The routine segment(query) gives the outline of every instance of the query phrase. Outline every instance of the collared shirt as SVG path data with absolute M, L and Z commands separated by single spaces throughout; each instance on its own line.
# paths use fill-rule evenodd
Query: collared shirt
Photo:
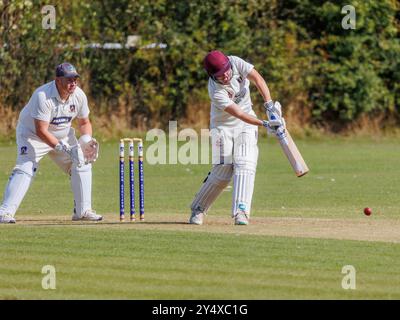
M 66 101 L 62 101 L 58 91 L 54 80 L 36 89 L 26 106 L 22 110 L 19 117 L 17 131 L 27 136 L 36 136 L 36 132 L 34 119 L 36 119 L 49 122 L 49 132 L 51 133 L 58 139 L 65 138 L 68 134 L 71 123 L 74 118 L 88 118 L 89 112 L 87 98 L 84 92 L 78 86 Z
M 235 103 L 246 113 L 250 114 L 255 116 L 252 106 L 249 89 L 249 85 L 250 81 L 246 78 L 254 67 L 253 65 L 236 56 L 228 56 L 232 69 L 232 77 L 229 84 L 225 85 L 219 83 L 210 78 L 208 85 L 208 92 L 211 100 L 210 123 L 210 127 L 213 128 L 221 126 L 235 127 L 243 124 L 243 121 L 224 111 L 225 108 Z

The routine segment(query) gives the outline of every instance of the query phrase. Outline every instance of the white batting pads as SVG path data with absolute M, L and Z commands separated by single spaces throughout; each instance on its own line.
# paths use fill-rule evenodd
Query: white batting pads
M 3 202 L 0 207 L 0 214 L 9 214 L 14 216 L 24 197 L 30 186 L 33 177 L 37 169 L 37 164 L 33 162 L 29 161 L 24 163 L 23 165 L 17 165 L 14 169 L 10 177 L 4 193 L 4 197 Z
M 233 165 L 215 165 L 210 173 L 203 183 L 203 184 L 199 191 L 196 195 L 191 205 L 192 212 L 201 212 L 206 213 L 212 204 L 220 194 L 223 190 L 229 183 L 232 177 L 233 171 Z
M 246 132 L 242 132 L 238 137 L 234 146 L 234 179 L 232 205 L 232 217 L 235 217 L 237 213 L 242 212 L 250 216 L 251 204 L 253 194 L 255 177 L 258 155 L 257 139 L 253 129 Z
M 75 205 L 76 214 L 80 215 L 87 210 L 91 209 L 92 187 L 92 169 L 91 164 L 87 164 L 80 167 L 72 166 L 71 171 L 71 187 L 73 192 Z
M 254 188 L 255 172 L 250 170 L 236 170 L 234 177 L 234 187 L 232 203 L 232 217 L 235 217 L 237 213 L 242 212 L 247 213 L 245 214 L 250 215 L 252 197 Z

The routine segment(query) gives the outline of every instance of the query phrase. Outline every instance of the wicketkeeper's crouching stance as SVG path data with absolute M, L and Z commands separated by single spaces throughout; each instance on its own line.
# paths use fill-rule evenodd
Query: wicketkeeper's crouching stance
M 269 134 L 275 135 L 276 129 L 285 127 L 285 122 L 282 117 L 280 104 L 271 100 L 270 92 L 262 76 L 255 70 L 253 65 L 235 56 L 227 56 L 219 51 L 212 51 L 205 56 L 204 67 L 209 76 L 208 90 L 211 101 L 211 112 L 210 127 L 211 131 L 213 168 L 204 182 L 191 205 L 191 215 L 189 223 L 201 225 L 204 217 L 211 205 L 227 186 L 233 177 L 232 217 L 237 225 L 247 225 L 249 221 L 255 178 L 258 156 L 257 138 L 258 134 L 258 126 L 264 126 Z M 259 120 L 252 108 L 252 103 L 250 98 L 249 85 L 250 81 L 254 83 L 264 100 L 264 104 L 269 120 Z
M 86 94 L 77 86 L 77 79 L 79 75 L 70 63 L 62 63 L 56 69 L 56 79 L 36 89 L 29 101 L 20 114 L 16 131 L 17 139 L 17 161 L 6 187 L 3 201 L 0 207 L 0 223 L 16 223 L 15 214 L 23 199 L 38 169 L 39 161 L 47 154 L 65 172 L 69 175 L 74 198 L 74 213 L 71 220 L 84 220 L 97 221 L 102 220 L 102 216 L 96 214 L 91 205 L 92 191 L 92 163 L 97 160 L 99 148 L 98 142 L 92 138 L 92 127 L 89 117 L 89 111 Z M 73 118 L 77 118 L 81 137 L 77 140 L 74 129 L 70 126 Z

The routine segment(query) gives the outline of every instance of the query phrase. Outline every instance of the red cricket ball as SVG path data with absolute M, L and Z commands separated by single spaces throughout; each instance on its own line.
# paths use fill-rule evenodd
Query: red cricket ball
M 372 211 L 371 208 L 367 207 L 364 209 L 364 214 L 368 216 L 371 215 Z

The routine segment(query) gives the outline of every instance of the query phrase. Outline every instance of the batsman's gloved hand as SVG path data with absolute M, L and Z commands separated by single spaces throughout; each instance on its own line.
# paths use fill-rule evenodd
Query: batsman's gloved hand
M 82 135 L 79 139 L 79 143 L 82 149 L 86 164 L 95 162 L 97 159 L 99 155 L 99 144 L 96 139 L 90 136 L 91 135 L 84 134 L 86 135 Z
M 277 128 L 283 125 L 285 126 L 285 123 L 282 117 L 282 112 L 280 103 L 277 101 L 273 102 L 272 100 L 269 101 L 264 103 L 264 107 L 268 118 L 269 124 L 272 128 L 273 127 Z
M 276 135 L 276 128 L 271 126 L 269 122 L 270 121 L 264 120 L 262 120 L 264 128 L 265 127 L 267 131 L 268 136 L 269 135 Z
M 84 156 L 81 148 L 79 144 L 78 144 L 74 146 L 70 146 L 65 142 L 61 140 L 60 140 L 54 149 L 59 152 L 62 152 L 67 154 L 75 165 L 78 167 L 80 167 L 85 164 Z

